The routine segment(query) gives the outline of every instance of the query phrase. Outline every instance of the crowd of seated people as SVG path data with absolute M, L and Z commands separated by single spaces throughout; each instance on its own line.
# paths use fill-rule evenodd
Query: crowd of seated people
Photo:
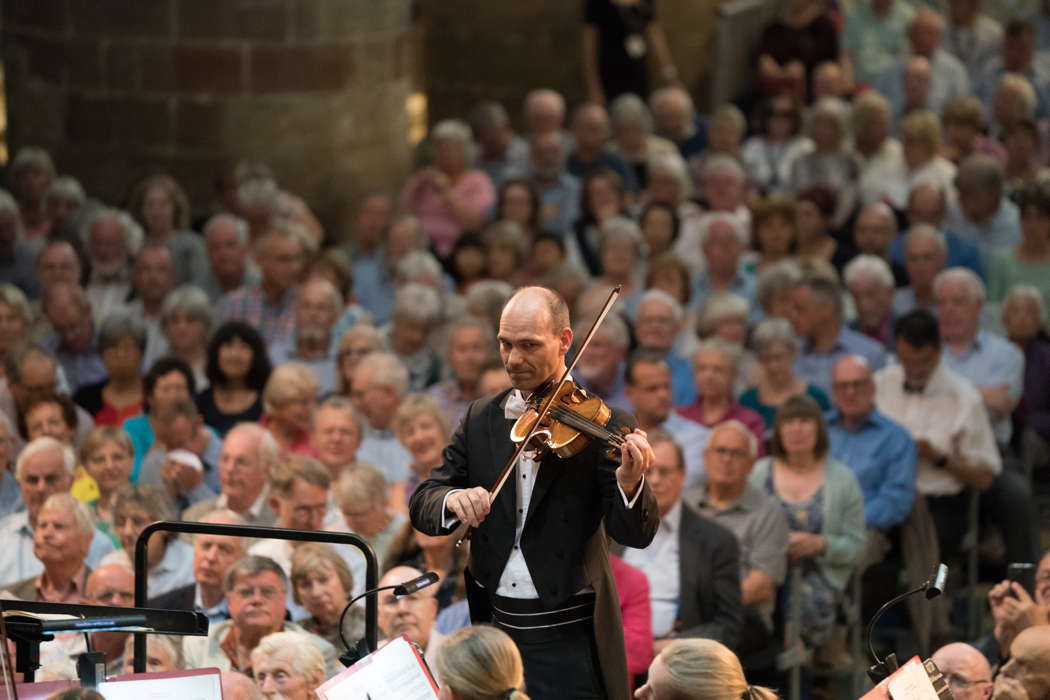
M 403 598 L 379 596 L 382 636 L 406 635 L 434 657 L 452 697 L 522 697 L 528 686 L 512 646 L 494 630 L 471 626 L 462 579 L 467 551 L 415 530 L 407 518 L 408 498 L 434 468 L 473 400 L 509 389 L 498 342 L 500 309 L 520 285 L 544 285 L 566 298 L 577 338 L 584 336 L 614 286 L 622 295 L 573 373 L 586 390 L 635 415 L 657 457 L 647 476 L 661 521 L 652 545 L 641 550 L 610 544 L 631 671 L 642 698 L 766 696 L 741 673 L 782 637 L 784 611 L 794 604 L 815 665 L 846 663 L 842 605 L 858 579 L 890 594 L 923 582 L 938 561 L 961 562 L 973 504 L 979 531 L 1002 541 L 980 572 L 994 585 L 987 600 L 994 627 L 979 639 L 963 639 L 962 605 L 911 605 L 907 614 L 920 649 L 934 652 L 960 695 L 1050 698 L 1050 556 L 1043 553 L 1031 481 L 1050 460 L 1050 2 L 1024 17 L 991 18 L 991 2 L 946 0 L 943 13 L 909 0 L 791 1 L 761 35 L 746 97 L 701 113 L 678 78 L 649 0 L 619 14 L 587 2 L 588 101 L 570 107 L 550 88 L 529 91 L 519 111 L 490 99 L 433 127 L 400 191 L 368 190 L 346 227 L 326 228 L 265 164 L 245 162 L 220 175 L 224 194 L 216 203 L 190 202 L 177 179 L 158 173 L 138 182 L 127 201 L 98 201 L 38 147 L 14 151 L 0 202 L 0 591 L 27 600 L 131 605 L 131 550 L 146 524 L 167 519 L 357 533 L 373 548 L 387 584 L 436 570 L 442 583 Z M 149 669 L 219 666 L 232 692 L 302 697 L 337 670 L 336 657 L 364 632 L 362 607 L 339 619 L 346 596 L 365 590 L 365 560 L 345 546 L 200 534 L 187 539 L 157 533 L 149 542 L 148 595 L 155 606 L 201 610 L 212 624 L 207 638 L 151 638 Z M 649 29 L 630 38 L 652 43 L 667 84 L 639 96 L 606 61 L 614 25 L 629 17 Z M 81 641 L 61 638 L 44 656 L 47 673 L 68 674 Z M 125 668 L 132 653 L 120 633 L 96 633 L 109 669 Z M 1023 591 L 996 572 L 1010 562 L 1038 563 L 1035 591 Z M 693 676 L 701 657 L 724 670 Z

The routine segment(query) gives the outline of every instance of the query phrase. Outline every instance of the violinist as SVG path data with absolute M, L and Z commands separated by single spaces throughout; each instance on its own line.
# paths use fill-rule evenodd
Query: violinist
M 651 542 L 658 524 L 657 505 L 643 477 L 654 456 L 644 432 L 633 429 L 634 417 L 614 408 L 605 427 L 616 434 L 614 441 L 592 440 L 573 456 L 560 457 L 530 441 L 512 465 L 516 447 L 510 436 L 518 417 L 541 404 L 539 394 L 557 384 L 566 372 L 565 357 L 573 340 L 566 303 L 556 293 L 541 287 L 519 289 L 502 310 L 498 337 L 501 356 L 514 388 L 473 402 L 443 455 L 443 462 L 413 494 L 409 507 L 414 527 L 430 535 L 448 535 L 462 524 L 474 528 L 466 580 L 472 621 L 494 623 L 514 638 L 523 658 L 527 688 L 531 698 L 612 698 L 626 700 L 629 696 L 623 633 L 616 591 L 608 563 L 605 533 L 624 546 L 643 548 Z M 505 466 L 512 470 L 490 504 L 490 494 Z

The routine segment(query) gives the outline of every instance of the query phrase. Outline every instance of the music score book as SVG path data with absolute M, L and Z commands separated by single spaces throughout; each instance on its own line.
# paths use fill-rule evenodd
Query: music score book
M 417 648 L 403 635 L 392 640 L 378 650 L 335 676 L 317 688 L 317 695 L 323 700 L 435 700 L 438 696 L 438 686 Z

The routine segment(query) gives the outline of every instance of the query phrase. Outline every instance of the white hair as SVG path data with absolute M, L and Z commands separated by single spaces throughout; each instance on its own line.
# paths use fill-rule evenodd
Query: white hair
M 391 388 L 399 397 L 407 394 L 409 386 L 409 373 L 405 366 L 394 354 L 386 352 L 373 352 L 364 356 L 355 367 L 354 374 L 368 375 L 377 386 Z
M 736 419 L 729 419 L 715 425 L 711 430 L 708 442 L 718 430 L 727 429 L 735 430 L 746 439 L 749 453 L 748 456 L 753 459 L 758 456 L 758 441 L 753 431 L 740 421 Z
M 42 505 L 40 511 L 50 510 L 72 514 L 77 529 L 84 539 L 90 540 L 94 535 L 94 524 L 90 513 L 84 503 L 67 492 L 59 492 L 49 495 Z
M 713 352 L 718 352 L 724 355 L 730 362 L 733 381 L 734 383 L 742 357 L 742 349 L 738 346 L 723 339 L 717 337 L 713 337 L 701 341 L 697 346 L 692 357 L 692 362 L 694 365 L 698 356 L 704 353 Z
M 411 322 L 421 323 L 432 329 L 442 319 L 442 307 L 440 298 L 437 292 L 430 286 L 418 283 L 407 283 L 396 289 L 392 314 L 393 318 Z
M 73 476 L 76 465 L 76 459 L 72 449 L 56 439 L 48 436 L 43 436 L 30 441 L 23 449 L 16 460 L 15 469 L 16 480 L 21 481 L 23 469 L 30 460 L 39 455 L 47 452 L 56 451 L 61 453 L 64 469 L 68 476 Z
M 443 272 L 440 264 L 432 254 L 423 250 L 414 250 L 404 255 L 397 263 L 395 278 L 401 282 L 416 283 L 425 280 L 441 283 L 443 279 Z
M 787 345 L 797 352 L 799 345 L 799 340 L 791 324 L 787 319 L 775 317 L 767 317 L 757 324 L 751 336 L 751 345 L 760 356 L 766 347 L 776 344 Z
M 658 104 L 668 101 L 678 101 L 686 107 L 688 116 L 688 121 L 692 121 L 696 112 L 694 103 L 689 93 L 685 90 L 676 86 L 666 86 L 655 91 L 650 95 L 649 102 L 650 110 L 655 111 Z
M 86 199 L 86 194 L 80 182 L 71 176 L 64 175 L 56 178 L 51 182 L 46 194 L 46 200 L 49 201 L 53 199 L 62 198 L 72 200 L 77 202 L 78 206 L 83 204 Z
M 14 197 L 7 191 L 3 189 L 0 189 L 0 212 L 6 212 L 12 214 L 20 220 L 20 207 Z
M 636 254 L 641 254 L 643 239 L 640 228 L 634 220 L 623 216 L 617 216 L 607 220 L 599 226 L 600 240 L 600 246 L 608 242 L 624 242 L 633 244 Z
M 652 117 L 648 108 L 640 97 L 632 93 L 625 93 L 612 101 L 610 108 L 610 116 L 614 128 L 632 123 L 641 125 L 646 132 L 652 131 Z
M 280 191 L 276 182 L 272 177 L 252 177 L 238 186 L 236 193 L 237 204 L 244 209 L 251 206 L 263 206 L 272 211 L 276 207 Z
M 827 117 L 833 120 L 839 129 L 840 142 L 844 141 L 849 136 L 850 120 L 849 106 L 844 100 L 834 97 L 825 97 L 818 100 L 810 109 L 807 116 L 807 131 L 811 130 L 815 120 L 820 117 Z
M 617 313 L 610 313 L 596 332 L 596 336 L 600 334 L 610 339 L 617 348 L 625 348 L 629 346 L 630 338 L 626 322 Z M 575 324 L 574 335 L 577 340 L 582 340 L 590 326 L 590 319 L 582 319 Z
M 847 288 L 864 278 L 873 280 L 881 284 L 883 288 L 895 288 L 895 283 L 892 271 L 887 263 L 880 257 L 869 254 L 859 254 L 844 267 L 843 278 Z
M 749 313 L 749 301 L 741 296 L 725 290 L 712 293 L 703 302 L 697 314 L 697 333 L 702 337 L 712 334 L 718 324 L 727 319 L 737 317 L 742 317 L 746 319 Z
M 308 681 L 308 686 L 312 688 L 325 678 L 325 660 L 319 647 L 305 633 L 290 631 L 274 632 L 263 637 L 251 652 L 252 667 L 258 669 L 264 659 L 291 651 L 291 664 L 294 671 Z
M 711 120 L 712 124 L 724 122 L 728 124 L 737 132 L 738 136 L 743 135 L 746 130 L 746 118 L 740 109 L 731 103 L 727 103 L 718 108 L 714 113 Z
M 664 290 L 656 289 L 649 289 L 644 292 L 639 299 L 638 306 L 638 315 L 641 315 L 641 310 L 644 305 L 651 302 L 659 302 L 670 308 L 674 317 L 676 324 L 680 324 L 684 316 L 684 311 L 680 303 L 671 295 Z
M 87 217 L 83 225 L 80 229 L 80 238 L 85 249 L 90 249 L 90 234 L 96 224 L 104 219 L 113 219 L 120 225 L 129 258 L 135 257 L 143 246 L 144 236 L 142 228 L 132 216 L 123 210 L 107 207 L 98 210 L 91 216 Z
M 735 214 L 724 212 L 711 212 L 701 218 L 699 225 L 699 230 L 701 245 L 706 243 L 711 227 L 717 223 L 724 223 L 730 226 L 739 243 L 742 248 L 747 248 L 750 243 L 750 235 L 747 227 L 740 217 Z
M 910 227 L 906 235 L 904 245 L 906 250 L 909 241 L 913 239 L 926 239 L 934 243 L 937 248 L 943 253 L 947 253 L 947 243 L 945 234 L 933 226 L 926 224 L 916 224 Z
M 277 460 L 281 452 L 280 447 L 271 433 L 258 423 L 250 422 L 242 422 L 234 426 L 225 436 L 225 440 L 229 440 L 233 435 L 243 432 L 252 434 L 258 441 L 257 450 L 260 460 L 267 471 Z
M 1011 287 L 1002 302 L 1001 307 L 1004 312 L 1009 305 L 1016 301 L 1028 299 L 1034 302 L 1038 310 L 1040 320 L 1046 318 L 1046 302 L 1039 288 L 1034 285 L 1028 284 L 1019 284 Z
M 960 282 L 968 288 L 971 300 L 983 303 L 986 299 L 986 292 L 984 284 L 978 275 L 967 267 L 953 267 L 942 271 L 935 278 L 933 282 L 934 295 L 937 295 L 942 285 L 948 282 Z
M 463 149 L 467 162 L 472 162 L 476 155 L 476 147 L 470 127 L 463 121 L 456 119 L 447 119 L 436 123 L 431 132 L 431 141 L 435 143 L 442 140 L 449 140 L 457 142 Z
M 746 173 L 741 163 L 731 156 L 724 154 L 717 154 L 707 159 L 704 165 L 701 173 L 702 177 L 722 173 L 728 174 L 742 182 L 746 179 Z
M 201 322 L 205 327 L 205 338 L 207 338 L 213 328 L 215 317 L 211 303 L 206 293 L 198 287 L 189 284 L 178 287 L 171 291 L 165 298 L 161 308 L 160 320 L 162 325 L 177 313 L 184 313 L 192 318 Z
M 675 179 L 679 187 L 679 201 L 686 199 L 691 196 L 693 187 L 686 163 L 678 153 L 661 153 L 647 158 L 647 170 L 651 177 L 655 171 L 663 171 Z
M 203 235 L 205 239 L 208 239 L 210 233 L 216 225 L 226 222 L 231 223 L 234 227 L 238 244 L 243 245 L 247 244 L 249 239 L 249 227 L 246 221 L 232 214 L 223 212 L 215 215 L 208 219 L 203 228 Z

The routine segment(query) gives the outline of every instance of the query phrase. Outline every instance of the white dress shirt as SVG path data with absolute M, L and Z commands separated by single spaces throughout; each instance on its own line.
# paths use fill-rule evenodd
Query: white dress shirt
M 515 515 L 515 535 L 513 548 L 500 578 L 496 594 L 508 598 L 537 599 L 539 596 L 520 545 L 522 535 L 540 463 L 522 453 L 518 460 L 513 478 L 517 480 Z M 519 390 L 514 390 L 509 394 L 504 406 L 505 416 L 508 420 L 515 420 L 523 414 L 527 405 Z M 630 501 L 618 485 L 620 493 L 627 508 L 633 508 L 637 501 L 642 490 L 640 483 L 634 496 Z M 454 526 L 459 520 L 444 514 L 442 524 L 445 528 Z M 450 494 L 464 489 L 453 489 L 446 494 L 442 504 L 442 513 L 445 514 L 445 502 Z M 581 592 L 590 589 L 586 586 Z
M 942 360 L 921 391 L 906 392 L 904 370 L 900 364 L 889 365 L 875 374 L 876 400 L 878 410 L 903 426 L 915 440 L 924 439 L 940 452 L 961 457 L 970 464 L 996 475 L 1002 471 L 1002 465 L 991 425 L 980 394 L 969 381 L 947 368 Z M 918 493 L 935 496 L 953 495 L 962 491 L 965 485 L 948 471 L 920 458 L 918 462 L 916 488 Z
M 653 636 L 658 639 L 668 636 L 672 631 L 678 612 L 680 591 L 679 560 L 679 538 L 682 504 L 680 498 L 660 521 L 658 529 L 650 545 L 644 549 L 625 547 L 622 558 L 625 562 L 642 570 L 649 581 Z

